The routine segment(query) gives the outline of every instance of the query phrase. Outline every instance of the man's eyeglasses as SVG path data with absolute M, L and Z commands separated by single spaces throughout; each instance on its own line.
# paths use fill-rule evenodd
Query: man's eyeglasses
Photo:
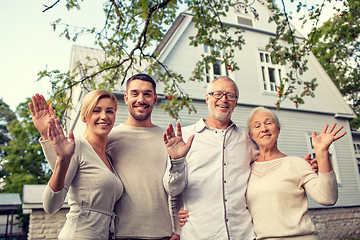
M 226 99 L 230 101 L 234 101 L 238 96 L 237 97 L 235 93 L 228 92 L 230 93 L 224 93 L 219 91 L 216 91 L 212 92 L 208 93 L 208 94 L 213 96 L 216 99 L 221 99 L 225 94 Z

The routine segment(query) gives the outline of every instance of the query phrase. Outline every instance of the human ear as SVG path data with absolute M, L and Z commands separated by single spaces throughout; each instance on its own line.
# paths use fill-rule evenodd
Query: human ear
M 250 131 L 249 130 L 248 134 L 250 138 L 254 141 L 252 132 Z
M 127 104 L 128 101 L 128 96 L 126 92 L 124 95 L 124 101 L 127 105 L 128 103 Z

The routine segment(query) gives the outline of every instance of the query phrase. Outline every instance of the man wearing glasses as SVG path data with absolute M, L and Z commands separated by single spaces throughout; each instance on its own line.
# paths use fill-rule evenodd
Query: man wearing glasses
M 231 116 L 237 104 L 239 92 L 235 82 L 227 77 L 219 77 L 211 82 L 207 87 L 206 101 L 208 105 L 209 115 L 208 119 L 201 119 L 195 124 L 182 129 L 178 123 L 176 134 L 171 124 L 170 124 L 163 136 L 170 158 L 170 163 L 164 177 L 164 186 L 170 195 L 175 196 L 182 193 L 184 207 L 191 213 L 185 225 L 181 230 L 181 240 L 206 239 L 222 240 L 229 239 L 255 239 L 252 224 L 252 219 L 246 205 L 245 193 L 250 170 L 250 161 L 255 158 L 257 151 L 245 130 L 236 126 L 231 120 Z M 188 139 L 187 144 L 182 139 Z

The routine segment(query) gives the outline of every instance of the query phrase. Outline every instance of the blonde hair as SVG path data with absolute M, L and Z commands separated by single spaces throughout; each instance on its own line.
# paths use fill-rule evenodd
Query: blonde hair
M 81 118 L 83 122 L 86 122 L 87 119 L 92 112 L 99 100 L 104 98 L 108 98 L 112 100 L 115 106 L 115 111 L 117 111 L 117 100 L 115 96 L 111 93 L 105 90 L 93 90 L 86 94 L 83 100 L 81 110 Z

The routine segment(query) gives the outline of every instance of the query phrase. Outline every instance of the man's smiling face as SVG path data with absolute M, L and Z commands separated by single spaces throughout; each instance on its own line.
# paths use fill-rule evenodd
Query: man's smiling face
M 147 120 L 150 116 L 153 109 L 157 101 L 157 96 L 154 91 L 152 84 L 150 82 L 139 80 L 132 80 L 127 87 L 127 91 L 124 97 L 125 103 L 127 104 L 130 115 L 134 120 L 139 121 L 143 121 Z
M 229 121 L 231 118 L 232 113 L 237 104 L 237 99 L 235 100 L 229 100 L 224 96 L 221 97 L 223 98 L 217 99 L 215 98 L 209 94 L 207 94 L 206 97 L 206 101 L 208 105 L 209 114 L 209 118 L 213 118 L 220 122 Z M 233 82 L 230 81 L 226 79 L 220 79 L 213 83 L 213 84 L 210 91 L 208 92 L 213 92 L 232 93 L 236 95 L 236 87 Z

